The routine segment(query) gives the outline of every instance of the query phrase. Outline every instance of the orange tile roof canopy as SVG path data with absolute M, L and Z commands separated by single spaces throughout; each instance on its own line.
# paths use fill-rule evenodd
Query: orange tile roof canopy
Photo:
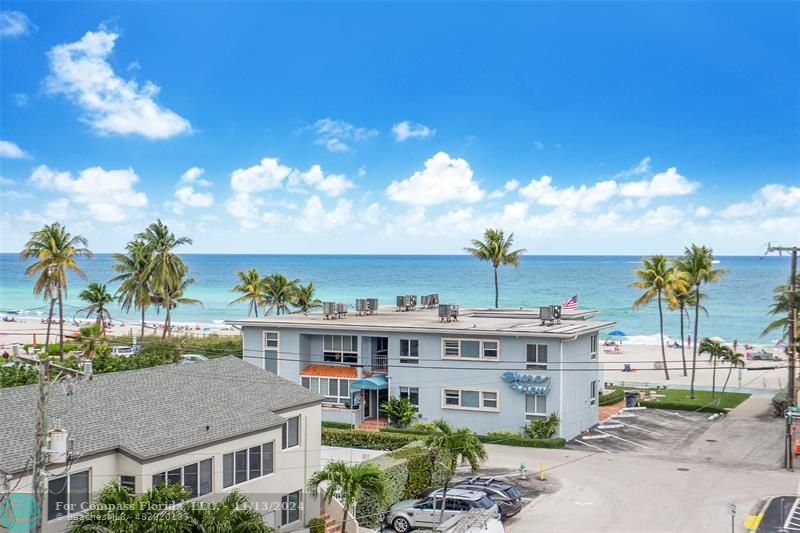
M 321 377 L 347 379 L 358 379 L 358 369 L 354 367 L 350 367 L 337 365 L 311 364 L 300 372 L 300 376 L 307 377 Z

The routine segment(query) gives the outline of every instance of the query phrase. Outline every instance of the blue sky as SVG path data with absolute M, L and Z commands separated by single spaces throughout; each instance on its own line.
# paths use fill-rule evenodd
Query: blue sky
M 704 241 L 723 254 L 760 254 L 767 240 L 788 242 L 800 236 L 800 5 L 793 3 L 532 3 L 528 4 L 256 3 L 26 3 L 4 2 L 0 43 L 2 86 L 0 133 L 0 251 L 18 251 L 30 231 L 53 219 L 88 237 L 95 251 L 114 251 L 156 216 L 195 239 L 195 252 L 310 253 L 455 253 L 488 225 L 515 232 L 518 244 L 535 253 L 675 253 L 690 241 Z

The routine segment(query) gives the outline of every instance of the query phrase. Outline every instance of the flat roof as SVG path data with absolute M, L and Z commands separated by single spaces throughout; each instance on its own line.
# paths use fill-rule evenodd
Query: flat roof
M 487 334 L 503 336 L 523 336 L 567 339 L 575 336 L 598 331 L 614 326 L 615 322 L 590 319 L 597 314 L 597 310 L 563 310 L 560 323 L 542 324 L 538 309 L 488 308 L 460 308 L 458 321 L 442 322 L 438 315 L 438 309 L 418 309 L 413 311 L 399 311 L 393 306 L 381 306 L 375 314 L 359 316 L 355 311 L 349 310 L 345 318 L 328 319 L 320 312 L 305 314 L 301 313 L 226 321 L 229 325 L 253 327 L 298 328 L 335 330 L 386 331 L 455 334 Z

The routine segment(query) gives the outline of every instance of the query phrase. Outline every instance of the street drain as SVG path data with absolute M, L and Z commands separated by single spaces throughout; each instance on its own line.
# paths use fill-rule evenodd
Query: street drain
M 690 471 L 690 469 L 688 468 L 682 467 L 677 468 L 678 471 Z
M 715 443 L 718 441 L 714 439 L 705 439 L 706 442 Z

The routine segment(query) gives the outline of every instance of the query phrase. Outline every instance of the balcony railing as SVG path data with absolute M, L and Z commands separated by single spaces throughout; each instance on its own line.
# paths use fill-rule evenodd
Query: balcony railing
M 374 372 L 384 373 L 388 373 L 388 355 L 384 354 L 373 354 L 371 357 L 371 371 Z

